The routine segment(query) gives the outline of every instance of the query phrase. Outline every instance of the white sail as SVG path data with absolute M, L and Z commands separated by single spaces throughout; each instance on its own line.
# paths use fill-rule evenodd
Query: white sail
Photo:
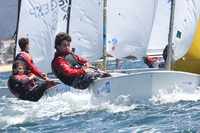
M 67 0 L 59 0 L 58 16 L 57 29 L 56 35 L 58 32 L 66 32 L 67 30 L 67 22 L 68 8 L 69 4 Z
M 146 55 L 146 52 L 148 45 L 151 33 L 157 6 L 157 0 L 128 0 L 124 1 L 120 0 L 108 0 L 107 9 L 108 9 L 107 22 L 107 52 L 117 58 L 119 58 L 131 55 L 135 56 L 139 58 L 140 58 Z
M 172 43 L 173 51 L 173 56 L 175 60 L 177 60 L 185 55 L 189 49 L 191 45 L 195 35 L 198 23 L 199 18 L 199 14 L 200 8 L 199 9 L 200 1 L 198 0 L 176 0 L 175 15 L 174 20 L 174 24 L 173 41 L 173 45 Z M 176 36 L 181 36 L 179 37 Z
M 156 14 L 154 22 L 152 31 L 147 53 L 162 54 L 163 50 L 168 43 L 169 27 L 170 18 L 171 6 L 171 1 L 169 0 L 159 0 L 158 3 Z
M 87 60 L 92 61 L 93 61 L 102 57 L 103 43 L 103 3 L 98 0 L 83 0 L 74 0 L 76 1 L 72 1 L 72 7 L 70 16 L 69 33 L 72 37 L 71 48 L 75 48 L 75 54 Z
M 55 35 L 58 31 L 57 32 L 57 27 L 60 29 L 57 24 L 60 20 L 58 18 L 59 5 L 61 5 L 61 1 L 54 0 L 48 1 L 50 0 L 44 0 L 40 1 L 36 0 L 22 0 L 21 2 L 20 13 L 19 24 L 17 36 L 17 41 L 22 37 L 24 37 L 29 38 L 30 50 L 31 51 L 29 51 L 33 58 L 35 64 L 39 69 L 42 72 L 51 72 L 51 66 L 50 64 L 54 56 L 54 43 Z M 19 45 L 17 43 L 17 50 L 16 55 L 20 50 Z M 65 29 L 64 26 L 63 29 Z

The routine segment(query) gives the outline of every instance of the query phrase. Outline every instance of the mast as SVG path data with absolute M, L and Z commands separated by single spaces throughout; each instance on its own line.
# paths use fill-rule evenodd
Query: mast
M 171 10 L 170 21 L 169 36 L 168 40 L 167 55 L 167 66 L 166 70 L 171 70 L 171 66 L 172 56 L 172 45 L 173 31 L 174 20 L 175 6 L 175 0 L 171 0 Z
M 67 17 L 67 29 L 66 33 L 69 34 L 69 25 L 70 21 L 71 7 L 71 1 L 73 0 L 69 0 L 68 10 Z
M 21 11 L 21 2 L 22 0 L 18 0 L 18 16 L 17 16 L 17 25 L 16 25 L 16 30 L 13 36 L 14 39 L 14 36 L 15 36 L 15 47 L 14 47 L 14 53 L 13 53 L 14 55 L 13 55 L 13 58 L 15 59 L 15 56 L 16 56 L 16 48 L 17 48 L 18 28 L 19 27 L 20 11 Z M 16 36 L 15 35 L 16 35 Z
M 104 35 L 103 36 L 104 40 L 103 49 L 103 70 L 106 71 L 107 61 L 107 52 L 106 47 L 107 33 L 107 29 L 106 31 L 107 27 L 107 0 L 104 0 L 104 27 L 103 31 Z

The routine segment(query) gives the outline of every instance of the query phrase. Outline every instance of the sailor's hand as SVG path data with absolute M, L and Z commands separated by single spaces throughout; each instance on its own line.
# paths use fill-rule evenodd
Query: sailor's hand
M 85 64 L 87 68 L 89 68 L 93 66 L 88 62 L 85 63 Z
M 48 76 L 44 73 L 42 73 L 43 77 L 47 77 Z
M 45 79 L 45 81 L 50 82 L 51 81 L 48 77 L 44 77 Z
M 35 74 L 31 74 L 29 78 L 31 80 L 36 78 L 36 75 Z
M 87 68 L 85 69 L 84 69 L 86 73 L 92 73 L 91 69 Z

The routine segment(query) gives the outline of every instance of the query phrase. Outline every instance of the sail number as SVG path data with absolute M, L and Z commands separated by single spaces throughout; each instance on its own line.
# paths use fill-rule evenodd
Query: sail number
M 59 0 L 59 6 L 63 11 L 67 13 L 68 11 L 68 7 L 69 1 L 67 0 Z
M 29 10 L 30 15 L 35 15 L 36 18 L 46 15 L 51 11 L 53 12 L 58 6 L 57 0 L 51 0 L 50 5 L 47 3 L 45 3 L 41 5 L 33 7 Z
M 70 2 L 67 1 L 69 0 L 59 0 L 59 6 L 62 6 Z
M 50 0 L 50 3 L 45 3 L 37 6 L 33 6 L 29 11 L 30 15 L 34 15 L 36 18 L 49 14 L 50 12 L 54 12 L 57 8 L 59 6 L 63 11 L 67 12 L 68 2 L 69 4 L 68 0 Z

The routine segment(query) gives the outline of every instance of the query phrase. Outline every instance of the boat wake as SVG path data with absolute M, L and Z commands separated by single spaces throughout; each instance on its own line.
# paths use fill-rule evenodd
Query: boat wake
M 41 121 L 47 121 L 45 120 L 56 121 L 61 119 L 64 117 L 69 117 L 69 118 L 83 115 L 96 113 L 101 112 L 106 112 L 111 113 L 122 112 L 133 109 L 137 106 L 134 105 L 125 107 L 126 106 L 117 106 L 113 104 L 112 105 L 108 103 L 94 103 L 93 104 L 91 95 L 92 94 L 87 91 L 83 91 L 83 93 L 73 93 L 69 92 L 61 94 L 51 97 L 45 96 L 37 102 L 33 102 L 20 100 L 16 98 L 12 98 L 4 96 L 0 98 L 0 128 L 4 129 L 13 125 L 27 124 L 32 123 L 38 123 Z
M 200 86 L 198 86 L 197 89 L 192 92 L 191 90 L 190 94 L 188 91 L 188 93 L 184 92 L 182 88 L 176 87 L 171 94 L 171 91 L 170 93 L 165 90 L 159 90 L 159 93 L 151 98 L 150 101 L 153 104 L 159 104 L 174 103 L 181 101 L 195 101 L 193 102 L 200 100 L 200 96 L 199 98 L 200 92 Z
M 174 103 L 182 101 L 196 101 L 200 100 L 200 90 L 196 90 L 196 92 L 192 94 L 190 93 L 182 93 L 182 89 L 177 87 L 173 92 L 169 94 L 164 90 L 160 90 L 159 94 L 149 99 L 135 100 L 136 101 L 131 100 L 129 96 L 120 95 L 116 100 L 114 104 L 97 102 L 94 102 L 91 93 L 88 91 L 84 91 L 81 93 L 73 93 L 69 92 L 61 94 L 51 97 L 45 96 L 38 102 L 32 102 L 19 100 L 16 98 L 10 98 L 3 96 L 0 100 L 0 128 L 4 129 L 13 125 L 17 125 L 20 127 L 21 124 L 38 123 L 41 121 L 56 121 L 66 117 L 70 119 L 74 117 L 88 115 L 92 114 L 105 112 L 106 113 L 115 113 L 124 112 L 136 109 L 142 106 L 156 105 L 160 105 L 170 103 Z

